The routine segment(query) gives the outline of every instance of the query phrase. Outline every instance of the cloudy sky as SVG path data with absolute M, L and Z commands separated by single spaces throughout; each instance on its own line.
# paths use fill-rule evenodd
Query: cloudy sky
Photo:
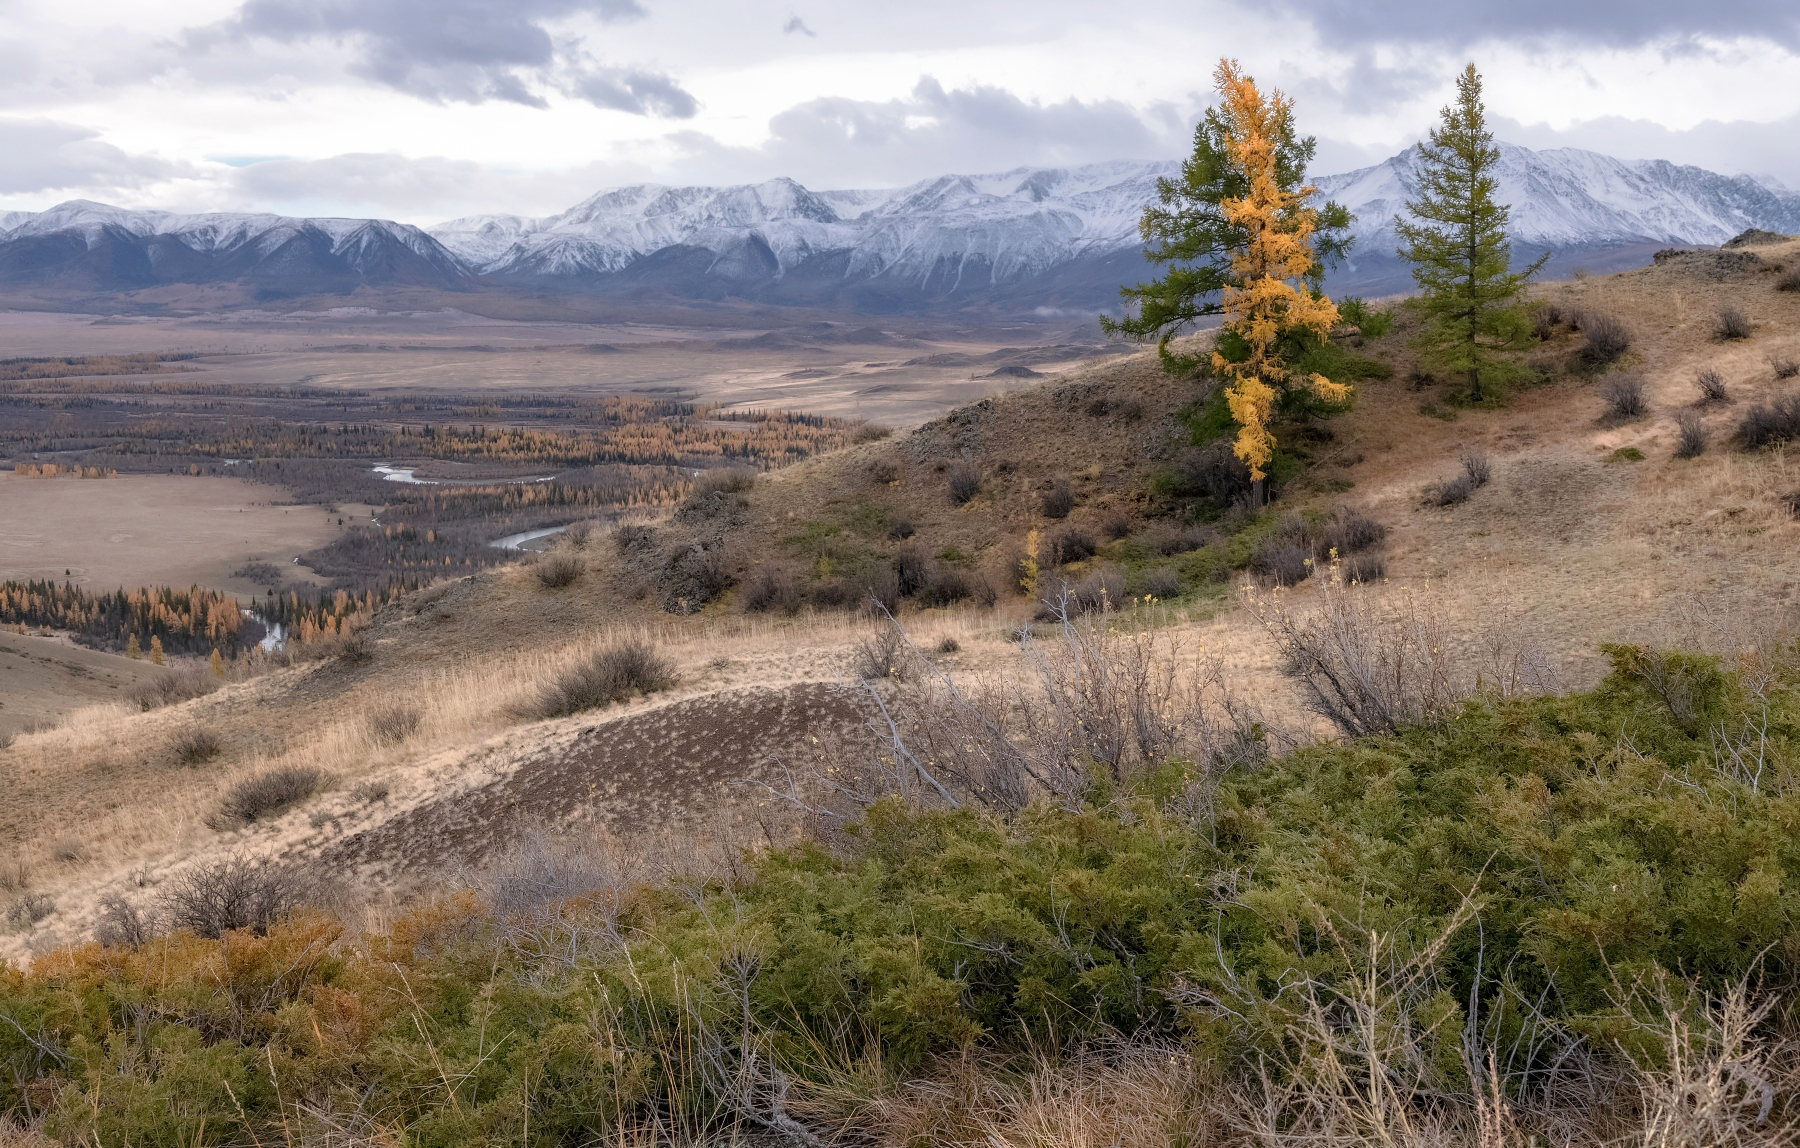
M 1800 3 L 1795 0 L 1488 0 L 1274 0 L 1270 3 L 1061 0 L 568 0 L 0 0 L 0 209 L 38 210 L 71 197 L 177 209 L 376 215 L 423 223 L 476 212 L 552 213 L 603 187 L 634 182 L 745 182 L 786 175 L 818 188 L 896 185 L 940 173 L 1181 155 L 1219 56 L 1231 55 L 1296 98 L 1303 129 L 1318 136 L 1320 174 L 1376 162 L 1417 139 L 1446 100 L 1459 65 L 1473 59 L 1487 76 L 1489 106 L 1501 138 L 1536 147 L 1579 146 L 1629 158 L 1663 158 L 1800 185 Z

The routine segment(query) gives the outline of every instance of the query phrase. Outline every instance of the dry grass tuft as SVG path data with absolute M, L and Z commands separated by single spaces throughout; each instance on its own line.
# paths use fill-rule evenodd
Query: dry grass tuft
M 1142 1040 L 1076 1049 L 1060 1057 L 1040 1053 L 1022 1067 L 970 1057 L 944 1058 L 926 1078 L 909 1081 L 892 1095 L 874 1101 L 862 1115 L 867 1124 L 882 1130 L 878 1145 L 935 1145 L 958 1148 L 1162 1148 L 1177 1144 L 1212 1144 L 1217 1120 L 1202 1101 L 1209 1098 L 1207 1074 L 1191 1051 L 1174 1042 Z
M 747 492 L 753 487 L 758 477 L 756 471 L 741 467 L 726 467 L 707 471 L 695 482 L 693 490 L 695 495 L 726 494 L 735 494 Z
M 371 780 L 357 785 L 351 789 L 349 795 L 352 801 L 361 805 L 371 805 L 386 801 L 391 793 L 391 786 L 386 780 Z
M 369 714 L 366 720 L 370 736 L 377 744 L 392 746 L 405 742 L 417 733 L 424 717 L 418 708 L 403 704 L 399 704 L 377 710 Z
M 1683 410 L 1674 415 L 1678 430 L 1678 439 L 1674 457 L 1688 459 L 1697 457 L 1704 453 L 1707 443 L 1707 436 L 1700 414 L 1691 410 Z
M 60 864 L 75 864 L 87 860 L 91 854 L 86 843 L 76 838 L 61 838 L 51 842 L 48 851 L 52 860 Z
M 143 713 L 208 695 L 223 684 L 206 669 L 193 669 L 162 674 L 133 688 L 128 696 Z
M 586 562 L 576 554 L 564 552 L 553 552 L 540 560 L 532 566 L 533 573 L 540 584 L 548 589 L 561 589 L 572 585 L 586 573 Z
M 237 828 L 284 811 L 316 794 L 330 778 L 322 769 L 302 765 L 288 765 L 270 769 L 239 782 L 228 792 L 212 820 L 213 827 L 219 829 Z
M 1776 380 L 1786 380 L 1800 375 L 1800 361 L 1790 356 L 1775 356 L 1770 359 L 1770 365 Z
M 223 744 L 218 735 L 210 728 L 197 726 L 181 730 L 170 743 L 170 753 L 176 763 L 185 766 L 195 766 L 209 762 L 220 756 L 223 751 Z
M 599 651 L 563 670 L 539 695 L 534 715 L 543 718 L 562 717 L 617 703 L 638 695 L 670 689 L 676 682 L 674 667 L 646 642 L 628 640 Z
M 1731 341 L 1749 339 L 1753 333 L 1753 323 L 1741 310 L 1733 306 L 1725 306 L 1720 309 L 1715 318 L 1713 329 L 1713 337 L 1720 341 Z

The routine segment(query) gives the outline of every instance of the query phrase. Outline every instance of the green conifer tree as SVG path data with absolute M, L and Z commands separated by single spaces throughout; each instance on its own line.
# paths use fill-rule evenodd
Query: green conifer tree
M 1494 380 L 1517 372 L 1506 353 L 1523 348 L 1530 335 L 1520 296 L 1527 281 L 1545 263 L 1548 253 L 1520 272 L 1510 270 L 1511 245 L 1506 231 L 1511 208 L 1494 200 L 1499 153 L 1486 126 L 1481 77 L 1471 63 L 1457 80 L 1457 102 L 1441 110 L 1441 123 L 1420 146 L 1419 197 L 1406 205 L 1413 220 L 1396 216 L 1396 228 L 1404 244 L 1398 254 L 1409 263 L 1420 292 L 1416 305 L 1427 321 L 1418 345 L 1445 370 L 1466 375 L 1471 401 L 1482 402 L 1484 376 Z
M 1100 318 L 1107 333 L 1139 340 L 1157 339 L 1160 359 L 1170 371 L 1190 371 L 1209 364 L 1210 354 L 1179 355 L 1170 351 L 1169 342 L 1205 316 L 1222 314 L 1224 289 L 1242 285 L 1233 271 L 1233 256 L 1250 248 L 1250 226 L 1227 218 L 1225 203 L 1250 197 L 1252 178 L 1233 143 L 1244 127 L 1235 122 L 1231 102 L 1224 99 L 1204 114 L 1195 130 L 1193 151 L 1176 178 L 1158 178 L 1158 203 L 1146 208 L 1140 222 L 1145 258 L 1168 269 L 1158 281 L 1120 290 L 1132 313 L 1119 320 Z M 1330 201 L 1315 208 L 1305 202 L 1306 169 L 1317 149 L 1314 137 L 1299 138 L 1286 105 L 1280 111 L 1273 141 L 1273 178 L 1280 192 L 1292 197 L 1290 212 L 1313 212 L 1311 242 L 1314 259 L 1304 278 L 1317 291 L 1326 267 L 1348 252 L 1351 215 L 1342 205 Z

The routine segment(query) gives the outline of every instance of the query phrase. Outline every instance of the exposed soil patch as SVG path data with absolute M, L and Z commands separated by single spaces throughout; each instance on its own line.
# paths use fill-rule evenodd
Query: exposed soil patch
M 508 773 L 471 788 L 442 793 L 378 825 L 329 844 L 319 854 L 325 871 L 363 870 L 371 878 L 389 880 L 423 876 L 447 864 L 473 863 L 534 827 L 593 824 L 623 833 L 658 828 L 718 807 L 728 788 L 748 776 L 764 776 L 779 758 L 792 764 L 817 738 L 862 725 L 865 717 L 858 689 L 831 683 L 807 683 L 781 688 L 759 688 L 695 698 L 586 728 L 565 744 L 511 766 Z

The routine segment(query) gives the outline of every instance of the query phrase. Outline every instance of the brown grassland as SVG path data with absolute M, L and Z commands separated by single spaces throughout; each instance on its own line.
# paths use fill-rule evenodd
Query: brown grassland
M 664 612 L 647 573 L 599 536 L 574 553 L 587 572 L 566 589 L 546 589 L 526 565 L 443 584 L 383 613 L 367 636 L 367 661 L 311 660 L 151 714 L 102 705 L 0 752 L 9 795 L 1 833 L 12 853 L 42 870 L 63 908 L 33 928 L 0 939 L 12 956 L 83 937 L 100 894 L 214 852 L 246 849 L 299 858 L 325 850 L 351 819 L 372 834 L 410 804 L 532 766 L 590 727 L 663 709 L 672 724 L 737 690 L 842 682 L 873 621 L 840 611 L 743 615 L 740 590 L 687 618 Z M 1800 298 L 1771 290 L 1767 273 L 1723 279 L 1678 263 L 1542 286 L 1540 298 L 1618 315 L 1636 336 L 1627 366 L 1647 379 L 1651 414 L 1620 426 L 1606 421 L 1591 378 L 1567 375 L 1546 386 L 1517 386 L 1495 410 L 1457 408 L 1406 380 L 1412 367 L 1403 332 L 1381 341 L 1395 377 L 1364 383 L 1353 412 L 1333 419 L 1309 469 L 1283 496 L 1288 506 L 1354 503 L 1388 526 L 1387 581 L 1428 593 L 1471 658 L 1497 625 L 1539 643 L 1568 687 L 1597 681 L 1604 641 L 1657 641 L 1736 618 L 1751 627 L 1792 614 L 1800 595 L 1791 557 L 1800 530 L 1787 496 L 1800 486 L 1800 468 L 1781 450 L 1746 454 L 1725 441 L 1745 406 L 1784 389 L 1769 360 L 1800 355 Z M 1072 482 L 1077 505 L 1066 522 L 1098 532 L 1116 514 L 1146 529 L 1144 485 L 1168 450 L 1171 420 L 1196 394 L 1143 354 L 955 411 L 908 434 L 846 448 L 762 477 L 740 497 L 723 551 L 741 578 L 770 562 L 808 571 L 911 544 L 964 555 L 963 566 L 999 587 L 1030 529 L 1053 533 L 1038 504 L 1052 480 Z M 559 667 L 625 633 L 645 636 L 676 662 L 680 686 L 616 712 L 530 722 L 523 702 Z M 1157 622 L 1226 659 L 1248 688 L 1305 723 L 1261 631 L 1225 583 L 1156 607 Z M 942 659 L 958 673 L 1005 672 L 1019 657 L 1008 633 L 1034 604 L 1005 591 L 991 608 L 970 603 L 903 616 L 921 649 L 953 636 L 961 650 Z M 216 832 L 204 823 L 219 793 L 235 779 L 292 761 L 318 765 L 336 780 L 317 805 L 241 832 Z M 1675 413 L 1694 407 L 1694 373 L 1707 366 L 1731 380 L 1732 404 L 1703 409 L 1716 444 L 1697 460 L 1671 458 Z M 1422 506 L 1419 492 L 1455 470 L 1459 450 L 1486 450 L 1495 478 L 1464 506 Z M 419 728 L 398 744 L 383 743 L 368 731 L 368 714 L 401 703 L 421 712 Z M 175 764 L 167 746 L 184 728 L 215 731 L 223 752 L 200 767 Z M 946 496 L 942 464 L 971 458 L 984 473 L 980 494 L 961 507 Z M 1716 309 L 1730 301 L 1756 319 L 1755 338 L 1725 345 L 1710 337 Z M 686 812 L 727 768 L 690 794 L 666 788 L 634 829 Z M 377 775 L 410 797 L 356 808 L 349 791 Z M 89 843 L 80 864 L 44 864 L 53 843 L 77 835 Z M 1580 344 L 1567 333 L 1540 353 L 1561 360 Z M 912 523 L 908 544 L 886 539 L 888 521 Z M 112 482 L 32 484 L 86 491 Z M 703 537 L 715 524 L 662 527 Z M 745 750 L 740 777 L 768 753 Z M 1110 413 L 1091 414 L 1094 396 L 1110 398 Z M 482 833 L 465 860 L 496 838 Z M 1311 583 L 1285 593 L 1304 603 Z M 1800 258 L 1780 247 L 1764 259 Z
M 289 580 L 310 581 L 308 571 L 293 565 L 294 558 L 339 536 L 338 517 L 317 506 L 282 504 L 279 489 L 230 478 L 128 475 L 96 480 L 27 478 L 0 470 L 0 580 L 65 579 L 95 591 L 147 585 L 201 585 L 252 596 L 266 588 L 232 573 L 252 560 L 281 566 Z
M 798 821 L 774 793 L 872 720 L 856 667 L 886 625 L 852 608 L 904 553 L 994 593 L 928 609 L 909 598 L 898 617 L 925 661 L 968 692 L 1031 672 L 1015 633 L 1040 606 L 1018 590 L 1019 559 L 1039 545 L 1039 590 L 1119 571 L 1112 617 L 1172 641 L 1177 672 L 1214 666 L 1287 737 L 1331 736 L 1285 676 L 1261 618 L 1271 609 L 1310 610 L 1325 593 L 1323 574 L 1277 591 L 1224 558 L 1270 534 L 1285 511 L 1353 505 L 1387 528 L 1384 582 L 1358 592 L 1428 610 L 1459 668 L 1493 667 L 1505 650 L 1532 646 L 1563 688 L 1589 688 L 1605 674 L 1604 642 L 1689 643 L 1789 626 L 1800 603 L 1799 464 L 1785 448 L 1742 451 L 1730 439 L 1746 408 L 1799 387 L 1772 364 L 1800 357 L 1800 294 L 1773 289 L 1779 268 L 1800 265 L 1800 241 L 1755 249 L 1761 265 L 1747 269 L 1698 252 L 1631 272 L 1539 285 L 1536 301 L 1622 321 L 1632 346 L 1613 369 L 1643 378 L 1647 414 L 1608 418 L 1596 374 L 1573 365 L 1583 336 L 1563 325 L 1525 357 L 1542 375 L 1477 408 L 1418 372 L 1403 314 L 1386 337 L 1346 339 L 1388 373 L 1362 382 L 1349 412 L 1284 428 L 1298 461 L 1272 514 L 1189 523 L 1213 542 L 1166 554 L 1161 478 L 1178 460 L 1204 384 L 1167 375 L 1151 353 L 1057 367 L 1056 377 L 1005 389 L 890 437 L 856 444 L 688 501 L 633 549 L 619 534 L 562 543 L 567 578 L 541 578 L 529 562 L 437 585 L 382 610 L 364 633 L 171 706 L 102 701 L 0 747 L 0 853 L 53 908 L 0 934 L 0 957 L 21 963 L 92 937 L 109 896 L 146 897 L 206 863 L 244 856 L 330 870 L 334 919 L 377 936 L 453 885 L 481 886 L 483 868 L 536 835 L 574 835 L 660 859 L 683 842 L 749 850 L 792 840 Z M 871 1142 L 1077 1145 L 1179 1143 L 1336 1144 L 1330 1121 L 1284 1123 L 1274 1111 L 1323 1113 L 1324 1099 L 1268 1085 L 1265 1111 L 1193 1104 L 1212 1083 L 1196 1046 L 1144 1044 L 1077 1053 L 1045 1047 L 1030 1071 L 988 1072 L 973 1047 L 860 1111 Z M 838 349 L 743 353 L 749 366 L 719 368 L 725 394 L 910 423 L 923 403 L 877 396 L 879 366 L 855 367 Z M 645 643 L 673 666 L 673 687 L 574 716 L 540 717 L 545 686 L 623 639 Z M 1490 1112 L 1479 1136 L 1398 1129 L 1411 1098 L 1371 1097 L 1357 1144 L 1523 1144 Z M 317 788 L 249 823 L 220 821 L 221 797 L 246 780 L 294 769 L 318 770 Z M 0 476 L 0 541 L 52 512 L 9 500 L 16 486 L 76 499 L 123 481 L 30 483 Z M 1493 478 L 1458 506 L 1427 505 L 1422 493 L 1473 451 L 1487 455 Z M 90 579 L 128 559 L 127 509 L 93 532 Z M 392 386 L 454 378 L 508 385 L 469 354 L 458 365 L 423 359 Z M 1044 548 L 1071 530 L 1091 535 L 1098 553 L 1057 564 Z M 1697 458 L 1674 457 L 1682 412 L 1698 417 L 1710 444 Z M 323 1115 L 307 1143 L 385 1143 L 378 1118 L 335 1140 Z M 1708 368 L 1725 378 L 1729 402 L 1700 405 L 1694 377 Z M 1750 338 L 1720 341 L 1714 326 L 1727 305 L 1750 318 Z M 773 359 L 793 371 L 816 359 L 831 374 L 787 390 Z M 391 377 L 373 360 L 330 377 L 361 388 Z M 240 515 L 296 545 L 278 507 Z M 1341 1004 L 1374 1027 L 1383 1024 L 1372 971 L 1370 997 Z M 1628 1086 L 1681 1093 L 1679 1064 Z M 689 596 L 701 558 L 728 590 Z M 272 535 L 241 535 L 243 552 L 280 553 Z M 1767 1143 L 1670 1135 L 1644 1144 Z M 760 578 L 779 608 L 745 611 Z M 522 358 L 534 387 L 559 366 Z M 756 1135 L 815 1144 L 766 1120 Z M 973 475 L 972 497 L 951 496 L 958 467 Z M 1060 485 L 1073 505 L 1045 516 Z M 222 511 L 195 503 L 195 529 Z M 1192 1128 L 1145 1115 L 1179 1110 Z M 847 609 L 821 605 L 847 585 Z

